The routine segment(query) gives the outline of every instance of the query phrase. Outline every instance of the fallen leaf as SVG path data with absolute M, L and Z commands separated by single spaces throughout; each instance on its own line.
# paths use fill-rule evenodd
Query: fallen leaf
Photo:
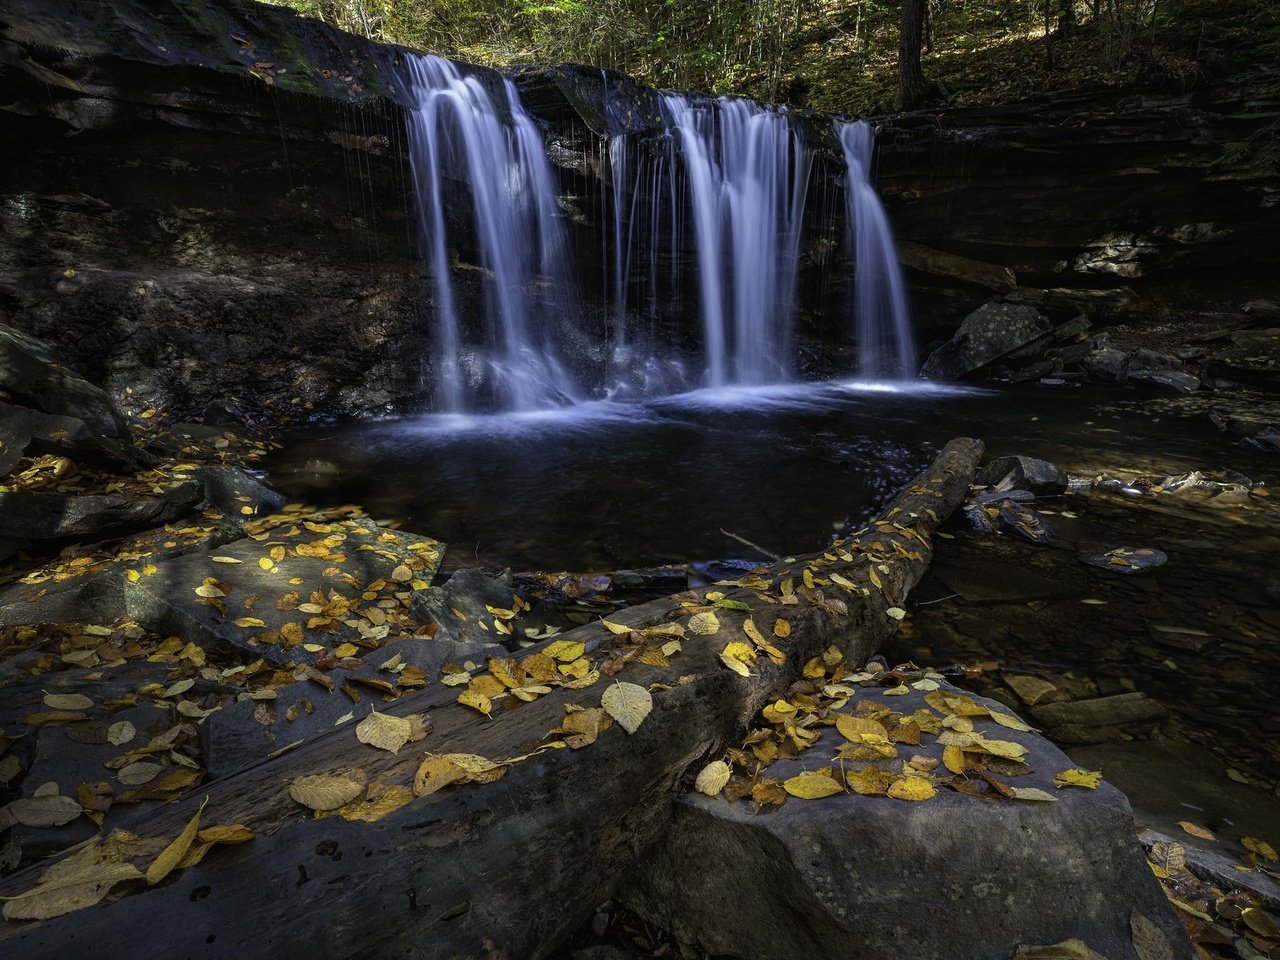
M 325 811 L 334 810 L 353 800 L 365 790 L 361 785 L 346 777 L 323 775 L 297 777 L 290 785 L 289 794 L 295 801 L 315 811 Z
M 1056 944 L 1040 946 L 1032 945 L 1019 945 L 1013 960 L 1106 960 L 1106 958 L 1094 951 L 1078 938 L 1072 938 Z
M 644 687 L 628 682 L 617 682 L 606 690 L 601 699 L 601 705 L 609 715 L 623 727 L 629 735 L 635 732 L 652 710 L 653 703 L 651 694 Z
M 780 618 L 775 621 L 773 629 L 773 633 L 775 637 L 782 639 L 789 637 L 791 630 L 790 623 Z
M 1217 837 L 1213 832 L 1204 827 L 1189 821 L 1178 821 L 1177 824 L 1183 831 L 1193 836 L 1209 841 L 1216 841 Z
M 804 772 L 788 779 L 783 782 L 783 789 L 789 794 L 801 799 L 819 799 L 843 793 L 845 789 L 829 775 L 812 772 Z
M 157 763 L 148 761 L 138 761 L 129 764 L 119 770 L 116 775 L 117 780 L 123 784 L 134 786 L 150 782 L 163 771 L 163 766 Z
M 886 615 L 896 620 L 900 621 L 906 616 L 906 611 L 900 607 L 892 606 L 885 610 Z
M 1175 952 L 1164 933 L 1156 925 L 1137 910 L 1132 910 L 1131 915 L 1131 942 L 1139 960 L 1175 960 Z
M 930 799 L 936 795 L 936 789 L 929 781 L 921 777 L 909 776 L 897 780 L 888 788 L 887 795 L 892 798 L 905 801 L 921 801 Z
M 1031 732 L 1035 729 L 1016 716 L 998 711 L 992 711 L 989 715 L 991 719 L 1001 725 L 1011 729 L 1023 732 Z
M 114 746 L 121 746 L 132 741 L 136 735 L 136 730 L 131 721 L 123 720 L 109 725 L 107 732 L 107 742 Z
M 45 795 L 15 800 L 0 810 L 7 811 L 12 818 L 19 823 L 30 827 L 43 828 L 60 826 L 76 819 L 83 811 L 81 804 L 71 797 L 56 795 Z
M 208 801 L 207 796 L 195 814 L 180 833 L 159 855 L 147 868 L 146 877 L 148 885 L 155 885 L 165 878 L 180 862 L 191 846 L 199 831 L 199 822 L 204 808 Z
M 1280 939 L 1280 928 L 1273 917 L 1263 909 L 1258 907 L 1248 907 L 1241 913 L 1241 918 L 1252 931 L 1262 937 L 1270 939 Z
M 492 703 L 489 697 L 476 691 L 470 689 L 463 692 L 458 698 L 458 703 L 476 710 L 487 717 L 491 717 Z
M 1057 774 L 1054 780 L 1054 785 L 1060 788 L 1070 786 L 1088 789 L 1096 789 L 1103 779 L 1100 771 L 1093 772 L 1078 768 L 1073 768 Z
M 1244 836 L 1241 841 L 1245 849 L 1261 857 L 1266 860 L 1274 862 L 1278 859 L 1276 851 L 1271 844 L 1251 836 Z
M 699 773 L 695 781 L 695 789 L 699 792 L 712 797 L 719 795 L 730 778 L 730 768 L 724 761 L 717 760 L 707 764 Z
M 720 628 L 720 623 L 714 612 L 706 611 L 693 615 L 690 619 L 688 625 L 690 632 L 700 635 L 711 635 L 717 633 Z
M 57 710 L 84 710 L 90 708 L 94 705 L 94 701 L 88 697 L 81 694 L 53 694 L 45 692 L 42 703 L 51 708 Z
M 144 876 L 136 867 L 127 863 L 86 863 L 59 872 L 57 879 L 43 883 L 15 897 L 6 899 L 2 914 L 6 920 L 41 920 L 56 917 L 99 903 L 116 883 L 131 880 L 140 879 Z
M 1056 802 L 1059 798 L 1045 791 L 1038 788 L 1027 788 L 1013 787 L 1013 798 L 1027 801 L 1050 802 Z
M 358 740 L 373 747 L 396 754 L 413 736 L 413 727 L 409 719 L 378 712 L 373 708 L 369 715 L 356 726 L 355 731 Z

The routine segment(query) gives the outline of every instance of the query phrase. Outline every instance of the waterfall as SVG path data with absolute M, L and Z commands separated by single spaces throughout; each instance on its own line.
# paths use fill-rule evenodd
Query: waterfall
M 856 261 L 855 285 L 855 318 L 859 377 L 868 380 L 914 378 L 918 361 L 904 279 L 887 213 L 871 181 L 871 167 L 874 148 L 874 131 L 869 123 L 858 121 L 837 128 L 847 167 L 846 182 L 846 228 Z
M 493 74 L 486 83 L 443 58 L 406 53 L 407 92 L 413 105 L 408 117 L 409 148 L 423 254 L 430 273 L 435 302 L 434 353 L 437 411 L 460 412 L 483 408 L 523 411 L 577 401 L 580 392 L 556 351 L 554 333 L 555 318 L 565 316 L 568 271 L 564 230 L 556 211 L 557 195 L 541 136 L 510 81 Z M 486 307 L 480 321 L 468 323 L 459 310 L 450 249 L 471 236 Z M 532 288 L 535 282 L 550 284 L 561 300 L 554 312 L 539 302 Z M 454 209 L 459 194 L 467 194 L 468 211 Z M 469 212 L 470 233 L 456 222 Z
M 812 166 L 812 155 L 785 112 L 735 98 L 708 100 L 667 93 L 661 99 L 673 144 L 678 146 L 688 187 L 704 336 L 705 381 L 708 386 L 755 385 L 788 379 L 792 371 L 790 355 L 801 224 Z

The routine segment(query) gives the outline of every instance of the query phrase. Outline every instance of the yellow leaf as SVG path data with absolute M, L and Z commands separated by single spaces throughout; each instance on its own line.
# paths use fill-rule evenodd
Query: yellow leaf
M 325 811 L 334 810 L 348 803 L 364 792 L 363 786 L 346 777 L 319 775 L 298 777 L 290 784 L 289 794 L 295 801 L 315 811 Z
M 831 777 L 820 773 L 805 772 L 783 781 L 783 788 L 789 794 L 801 799 L 819 799 L 843 793 L 845 789 Z
M 999 711 L 993 711 L 989 714 L 991 719 L 995 721 L 999 724 L 1008 728 L 1023 732 L 1030 732 L 1034 729 L 1019 718 L 1013 715 L 1003 713 Z
M 1217 837 L 1213 832 L 1204 827 L 1189 821 L 1177 821 L 1179 827 L 1185 832 L 1198 838 L 1210 841 L 1216 841 Z
M 50 708 L 57 710 L 83 710 L 91 707 L 95 704 L 90 698 L 81 694 L 52 694 L 46 692 L 43 698 L 43 703 Z
M 714 612 L 708 611 L 693 615 L 690 619 L 688 625 L 690 632 L 700 635 L 709 635 L 717 633 L 720 628 L 720 623 Z
M 905 617 L 906 613 L 904 609 L 895 606 L 891 606 L 885 610 L 886 615 L 896 620 L 900 621 Z
M 754 649 L 745 643 L 735 641 L 728 643 L 719 656 L 721 660 L 729 669 L 743 676 L 750 676 L 749 665 L 754 663 L 756 656 Z
M 958 775 L 965 775 L 967 771 L 967 765 L 963 749 L 955 745 L 944 746 L 943 757 L 943 763 L 947 770 Z
M 549 644 L 542 652 L 546 656 L 564 663 L 570 663 L 581 659 L 585 651 L 585 644 L 578 641 L 558 640 Z
M 267 571 L 270 571 L 274 569 L 274 565 L 272 561 L 269 557 L 262 557 L 257 561 L 260 568 Z
M 888 742 L 888 733 L 885 727 L 877 721 L 864 717 L 857 717 L 846 714 L 839 714 L 836 719 L 837 730 L 849 741 L 860 744 L 868 742 Z
M 779 699 L 765 707 L 762 712 L 766 720 L 772 723 L 779 724 L 796 715 L 797 709 L 794 705 L 783 699 Z
M 240 824 L 232 825 L 214 825 L 200 830 L 196 839 L 202 843 L 232 845 L 244 843 L 254 838 L 255 834 L 249 827 Z
M 343 643 L 334 649 L 334 653 L 337 657 L 342 658 L 353 657 L 359 652 L 359 648 L 350 643 Z
M 376 822 L 411 802 L 415 796 L 411 788 L 398 785 L 382 786 L 375 794 L 374 787 L 370 786 L 370 797 L 362 802 L 349 804 L 337 811 L 339 816 L 348 821 Z
M 1033 788 L 1013 787 L 1013 797 L 1020 800 L 1042 802 L 1055 802 L 1059 799 L 1051 794 L 1039 788 Z
M 920 777 L 904 777 L 894 782 L 888 789 L 887 795 L 892 798 L 905 801 L 921 801 L 930 799 L 936 795 L 936 789 L 929 781 Z
M 227 556 L 211 556 L 211 561 L 216 563 L 225 564 L 241 564 L 242 561 L 233 557 Z
M 412 571 L 407 565 L 401 564 L 392 571 L 391 578 L 396 581 L 401 582 L 406 582 L 413 579 Z
M 177 837 L 157 857 L 150 865 L 145 874 L 148 885 L 155 885 L 166 877 L 182 859 L 198 834 L 200 818 L 208 799 L 207 797 L 192 818 Z
M 469 689 L 465 691 L 459 696 L 458 701 L 462 705 L 470 707 L 482 713 L 487 717 L 491 717 L 492 704 L 489 698 L 483 694 Z
M 143 878 L 143 874 L 129 863 L 95 863 L 83 862 L 62 870 L 56 876 L 12 898 L 6 898 L 2 916 L 7 920 L 41 920 L 55 917 L 99 903 L 116 883 Z
M 1079 768 L 1073 768 L 1057 774 L 1054 781 L 1055 786 L 1060 788 L 1070 786 L 1088 789 L 1096 789 L 1102 780 L 1102 775 L 1100 771 L 1092 772 Z
M 711 797 L 718 796 L 730 779 L 730 768 L 724 761 L 717 760 L 707 764 L 699 773 L 695 781 L 695 789 L 699 792 Z
M 1241 841 L 1245 849 L 1269 861 L 1275 862 L 1278 859 L 1276 851 L 1271 844 L 1251 836 L 1244 836 Z
M 203 584 L 194 590 L 197 596 L 204 598 L 221 598 L 227 596 L 224 592 L 214 584 Z
M 773 629 L 773 633 L 775 637 L 782 639 L 789 637 L 791 630 L 790 623 L 780 618 L 775 621 Z
M 764 638 L 752 619 L 748 618 L 743 623 L 743 630 L 747 637 L 757 646 L 761 646 L 765 644 Z
M 129 581 L 136 583 L 141 579 L 141 572 L 135 569 L 130 569 L 126 571 L 126 576 Z
M 413 737 L 413 726 L 408 718 L 381 713 L 374 709 L 355 728 L 357 739 L 361 742 L 382 750 L 395 754 Z
M 601 704 L 605 711 L 626 730 L 629 735 L 634 734 L 652 710 L 653 703 L 651 694 L 644 687 L 628 682 L 617 682 L 606 690 L 602 697 Z
M 601 618 L 601 622 L 613 635 L 621 635 L 631 633 L 631 628 L 620 624 L 614 623 Z
M 265 627 L 264 621 L 259 618 L 253 617 L 241 617 L 234 621 L 235 625 L 242 628 L 257 627 Z
M 278 563 L 284 561 L 286 554 L 286 550 L 284 546 L 278 545 L 271 548 L 269 555 L 272 561 Z

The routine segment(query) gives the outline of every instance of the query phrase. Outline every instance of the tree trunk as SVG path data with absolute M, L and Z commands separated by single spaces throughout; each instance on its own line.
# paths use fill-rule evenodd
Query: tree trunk
M 926 0 L 903 0 L 900 31 L 899 60 L 899 87 L 898 108 L 905 111 L 915 109 L 924 97 L 925 83 L 921 67 L 921 54 Z
M 584 689 L 557 689 L 528 703 L 495 703 L 492 720 L 457 702 L 458 690 L 437 684 L 387 707 L 393 716 L 430 711 L 433 729 L 425 740 L 394 755 L 359 742 L 350 723 L 316 737 L 288 752 L 218 781 L 156 814 L 146 833 L 165 839 L 177 837 L 207 795 L 201 824 L 246 824 L 256 836 L 240 846 L 216 848 L 201 862 L 149 887 L 137 881 L 116 888 L 117 900 L 45 921 L 0 924 L 0 953 L 14 960 L 81 955 L 88 949 L 101 956 L 236 957 L 240 960 L 312 960 L 400 956 L 514 958 L 544 957 L 615 892 L 627 869 L 669 827 L 675 797 L 702 763 L 741 741 L 757 711 L 784 693 L 810 659 L 834 644 L 855 662 L 867 658 L 898 623 L 885 611 L 900 604 L 928 566 L 931 533 L 963 499 L 982 451 L 981 441 L 953 440 L 867 530 L 818 554 L 763 567 L 743 585 L 718 584 L 716 632 L 688 632 L 667 667 L 630 662 L 616 679 L 653 688 L 653 711 L 630 736 L 616 723 L 583 749 L 550 749 L 528 757 L 566 717 L 566 705 L 596 706 L 612 684 L 609 676 Z M 366 821 L 315 815 L 289 797 L 289 783 L 304 775 L 355 775 L 380 788 L 410 786 L 423 751 L 519 759 L 494 783 L 451 785 Z M 689 623 L 690 608 L 708 610 L 706 594 L 683 594 L 624 610 L 612 619 L 631 627 Z M 754 630 L 780 648 L 780 664 L 761 653 L 745 677 L 725 667 L 720 656 L 728 642 L 751 644 Z M 581 641 L 597 665 L 630 640 L 595 623 L 556 638 Z M 19 872 L 3 882 L 3 894 L 12 896 L 33 887 L 46 864 Z

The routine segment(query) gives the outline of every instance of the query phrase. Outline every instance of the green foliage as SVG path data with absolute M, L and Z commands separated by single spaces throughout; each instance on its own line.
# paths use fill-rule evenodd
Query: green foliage
M 900 0 L 274 0 L 348 31 L 493 66 L 524 62 L 578 62 L 616 69 L 659 86 L 749 95 L 764 100 L 784 100 L 834 112 L 861 113 L 887 108 L 896 86 Z M 923 64 L 934 102 L 960 104 L 1020 99 L 1065 87 L 1161 85 L 1184 88 L 1203 81 L 1214 68 L 1215 49 L 1227 69 L 1240 70 L 1243 50 L 1274 41 L 1280 34 L 1273 0 L 929 0 Z

